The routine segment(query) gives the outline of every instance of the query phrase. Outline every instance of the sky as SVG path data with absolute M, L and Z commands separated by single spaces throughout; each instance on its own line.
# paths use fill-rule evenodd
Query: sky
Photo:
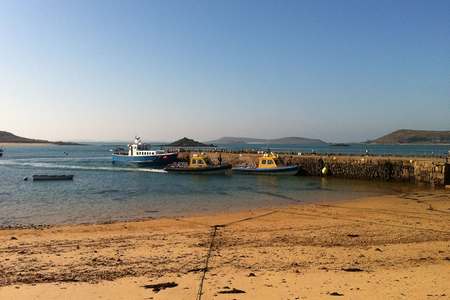
M 171 141 L 185 136 L 204 141 L 224 136 L 242 136 L 264 138 L 299 136 L 321 139 L 332 142 L 358 142 L 374 138 L 400 128 L 439 130 L 450 130 L 450 1 L 318 0 L 305 1 L 195 0 L 131 1 L 99 0 L 38 0 L 18 1 L 0 0 L 0 128 L 22 136 L 55 140 L 93 140 L 101 141 L 130 140 L 138 134 L 148 141 Z

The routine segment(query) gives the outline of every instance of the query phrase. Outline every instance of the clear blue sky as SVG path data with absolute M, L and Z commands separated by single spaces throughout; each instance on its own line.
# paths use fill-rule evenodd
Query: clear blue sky
M 450 1 L 316 1 L 188 1 L 91 1 L 76 0 L 70 1 L 8 1 L 0 0 L 0 130 L 7 130 L 24 136 L 60 140 L 127 140 L 138 134 L 149 140 L 171 140 L 185 136 L 203 140 L 226 136 L 278 137 L 285 136 L 304 136 L 333 141 L 359 141 L 373 138 L 399 128 L 450 130 Z

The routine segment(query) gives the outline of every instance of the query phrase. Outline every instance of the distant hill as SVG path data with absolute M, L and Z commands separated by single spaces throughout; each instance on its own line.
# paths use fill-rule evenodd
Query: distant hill
M 383 144 L 450 144 L 450 131 L 435 131 L 419 130 L 415 130 L 401 129 L 371 141 L 368 143 Z
M 261 139 L 257 138 L 239 137 L 223 137 L 216 140 L 210 141 L 207 143 L 222 144 L 280 144 L 291 144 L 314 145 L 326 145 L 327 143 L 319 139 L 313 139 L 301 137 L 286 137 L 275 139 Z
M 215 145 L 211 144 L 205 144 L 185 137 L 172 143 L 167 145 L 167 146 L 174 147 L 215 147 Z
M 6 131 L 0 131 L 0 143 L 19 143 L 36 144 L 41 143 L 46 144 L 67 145 L 81 145 L 81 144 L 69 142 L 65 142 L 59 141 L 54 142 L 46 140 L 34 139 L 26 138 L 18 136 Z

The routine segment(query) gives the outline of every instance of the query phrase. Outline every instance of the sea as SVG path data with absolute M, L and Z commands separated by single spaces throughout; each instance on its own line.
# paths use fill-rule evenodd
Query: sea
M 127 143 L 89 143 L 81 146 L 37 145 L 30 146 L 16 145 L 1 146 L 4 150 L 4 155 L 0 159 L 0 227 L 27 225 L 98 223 L 151 218 L 181 216 L 221 212 L 227 212 L 300 203 L 306 203 L 326 201 L 337 201 L 375 195 L 390 194 L 418 189 L 414 185 L 383 182 L 295 176 L 278 177 L 242 175 L 204 175 L 170 174 L 160 169 L 143 168 L 116 166 L 111 163 L 111 150 Z M 450 146 L 446 145 L 377 145 L 351 144 L 347 146 L 271 145 L 236 145 L 224 146 L 229 150 L 268 150 L 283 152 L 361 154 L 368 152 L 372 154 L 386 155 L 447 156 Z M 74 174 L 74 181 L 35 182 L 22 180 L 36 174 Z

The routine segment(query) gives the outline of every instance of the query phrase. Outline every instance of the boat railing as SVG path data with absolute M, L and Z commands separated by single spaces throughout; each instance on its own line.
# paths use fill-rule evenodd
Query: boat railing
M 125 150 L 127 149 L 121 148 L 117 148 L 113 150 L 113 154 L 118 155 L 128 155 L 128 151 Z

